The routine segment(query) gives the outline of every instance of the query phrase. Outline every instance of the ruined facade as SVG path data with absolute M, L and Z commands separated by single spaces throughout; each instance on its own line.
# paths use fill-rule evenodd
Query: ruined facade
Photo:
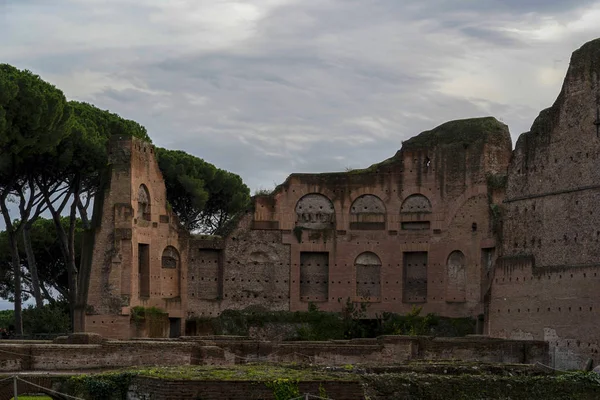
M 600 303 L 600 216 L 597 205 L 600 201 L 600 169 L 598 165 L 600 157 L 600 39 L 586 44 L 574 52 L 561 92 L 552 107 L 541 112 L 529 131 L 521 135 L 516 145 L 508 171 L 508 183 L 503 207 L 502 256 L 496 264 L 489 308 L 489 335 L 501 337 L 543 339 L 549 341 L 554 364 L 567 368 L 582 367 L 588 358 L 600 361 L 597 320 Z
M 511 152 L 511 143 L 507 127 L 491 117 L 447 123 L 405 142 L 401 151 L 387 161 L 364 170 L 326 174 L 293 174 L 270 195 L 255 197 L 254 211 L 244 217 L 236 230 L 211 249 L 211 240 L 191 241 L 190 249 L 188 289 L 191 316 L 215 316 L 224 310 L 260 306 L 272 310 L 306 310 L 309 303 L 315 303 L 321 310 L 341 311 L 348 301 L 369 303 L 368 312 L 373 316 L 384 311 L 402 313 L 409 312 L 415 305 L 423 307 L 423 311 L 458 317 L 483 315 L 482 293 L 487 287 L 488 272 L 496 250 L 489 202 L 494 190 L 488 186 L 488 178 L 506 170 Z
M 101 211 L 101 216 L 95 215 L 96 222 L 88 296 L 84 325 L 86 331 L 100 334 L 107 337 L 124 338 L 135 336 L 179 336 L 184 326 L 187 309 L 187 274 L 189 233 L 182 229 L 176 217 L 167 207 L 166 192 L 163 179 L 155 158 L 153 146 L 137 139 L 127 137 L 113 136 L 110 144 L 108 181 L 104 189 L 96 198 L 96 209 Z M 158 308 L 166 313 L 149 316 L 139 316 L 139 321 L 132 321 L 131 314 L 135 306 Z
M 140 333 L 129 320 L 132 306 L 157 306 L 166 312 L 162 335 L 182 333 L 187 319 L 186 333 L 195 334 L 195 317 L 215 317 L 227 309 L 306 310 L 311 302 L 322 310 L 341 311 L 347 302 L 367 303 L 370 316 L 384 312 L 407 313 L 416 305 L 441 316 L 486 318 L 479 332 L 498 337 L 549 340 L 554 364 L 573 368 L 589 357 L 597 358 L 598 347 L 593 322 L 600 306 L 596 286 L 600 279 L 600 218 L 594 207 L 600 198 L 600 171 L 595 165 L 600 154 L 600 87 L 600 39 L 575 51 L 561 93 L 553 106 L 540 114 L 529 131 L 520 137 L 513 152 L 508 127 L 491 117 L 449 122 L 404 142 L 400 151 L 392 158 L 363 170 L 320 174 L 293 174 L 270 194 L 254 197 L 252 210 L 240 217 L 231 233 L 224 237 L 197 237 L 184 232 L 166 205 L 165 188 L 151 146 L 132 139 L 119 138 L 111 143 L 111 180 L 103 198 L 101 226 L 97 228 L 85 330 L 115 337 L 149 335 L 148 328 Z

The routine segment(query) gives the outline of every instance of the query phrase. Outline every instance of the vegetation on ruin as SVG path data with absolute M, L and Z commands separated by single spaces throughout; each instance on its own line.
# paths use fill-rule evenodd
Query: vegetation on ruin
M 537 375 L 459 374 L 388 373 L 380 374 L 369 374 L 362 377 L 366 390 L 365 395 L 372 400 L 384 399 L 389 400 L 396 400 L 412 398 L 426 400 L 447 400 L 451 399 L 462 400 L 497 399 L 525 400 L 536 399 L 561 400 L 588 400 L 597 399 L 600 393 L 600 382 L 596 373 L 590 373 L 575 372 L 562 375 Z
M 498 190 L 506 188 L 508 180 L 508 177 L 506 173 L 495 173 L 497 174 L 488 173 L 486 176 L 486 180 L 487 184 L 490 189 Z
M 282 378 L 286 378 L 293 382 L 304 381 L 339 380 L 352 381 L 358 379 L 345 371 L 331 368 L 314 367 L 296 364 L 272 364 L 251 363 L 242 365 L 222 366 L 187 366 L 142 368 L 132 368 L 127 370 L 128 373 L 139 376 L 166 379 L 197 380 L 243 381 L 272 382 Z
M 125 400 L 127 397 L 127 392 L 133 377 L 137 374 L 134 372 L 125 371 L 123 372 L 111 372 L 99 374 L 89 374 L 75 375 L 67 379 L 61 390 L 70 394 L 70 395 L 92 400 Z
M 445 318 L 433 314 L 421 315 L 421 308 L 416 307 L 406 315 L 385 312 L 372 319 L 366 319 L 368 308 L 367 303 L 353 303 L 348 299 L 341 313 L 320 311 L 314 303 L 309 303 L 309 310 L 305 312 L 273 311 L 250 309 L 241 311 L 235 310 L 226 310 L 217 318 L 197 318 L 200 325 L 208 326 L 215 334 L 248 336 L 251 327 L 263 327 L 269 324 L 283 324 L 295 327 L 284 340 L 337 340 L 357 338 L 372 338 L 382 335 L 398 334 L 405 335 L 427 335 L 452 337 L 463 336 L 473 333 L 475 328 L 475 320 L 471 318 Z
M 362 383 L 365 397 L 372 400 L 387 399 L 457 400 L 494 399 L 512 399 L 519 400 L 544 398 L 550 400 L 589 400 L 598 398 L 600 391 L 600 378 L 596 373 L 572 372 L 553 375 L 538 370 L 533 366 L 516 366 L 503 364 L 469 363 L 449 361 L 436 361 L 374 368 L 359 365 L 335 366 L 331 367 L 291 364 L 264 364 L 256 363 L 227 366 L 192 366 L 132 368 L 123 371 L 83 375 L 66 378 L 61 390 L 70 394 L 93 400 L 124 399 L 128 389 L 136 377 L 170 380 L 233 381 L 248 381 L 264 385 L 272 390 L 276 399 L 290 399 L 299 395 L 298 385 L 302 382 L 320 382 L 319 395 L 326 397 L 324 382 L 346 381 Z
M 484 117 L 482 118 L 477 118 L 449 121 L 431 130 L 425 131 L 414 137 L 403 142 L 402 150 L 409 150 L 423 148 L 431 148 L 437 146 L 455 145 L 468 146 L 477 142 L 500 142 L 504 140 L 508 137 L 508 131 L 506 125 L 492 117 Z
M 150 321 L 151 323 L 155 320 L 163 317 L 168 314 L 163 310 L 157 307 L 150 307 L 136 306 L 131 308 L 130 315 L 130 319 L 138 328 L 142 326 L 146 321 Z

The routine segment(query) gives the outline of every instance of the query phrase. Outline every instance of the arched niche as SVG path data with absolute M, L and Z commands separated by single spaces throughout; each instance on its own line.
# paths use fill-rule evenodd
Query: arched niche
M 352 204 L 350 210 L 350 229 L 357 230 L 385 230 L 386 214 L 386 208 L 383 202 L 378 196 L 367 194 L 357 198 Z
M 356 283 L 356 296 L 365 300 L 379 299 L 381 295 L 381 260 L 375 253 L 369 252 L 363 252 L 355 259 Z
M 172 298 L 180 296 L 180 270 L 181 263 L 180 254 L 176 248 L 172 246 L 167 246 L 163 251 L 161 259 L 162 270 L 161 291 L 164 298 Z
M 297 202 L 295 209 L 297 217 L 296 226 L 308 229 L 320 229 L 333 228 L 335 221 L 335 212 L 333 204 L 327 197 L 321 194 L 313 193 L 304 196 Z
M 144 220 L 151 221 L 151 203 L 150 199 L 151 199 L 148 189 L 145 184 L 141 184 L 138 190 L 137 200 L 138 202 L 138 210 L 137 214 L 139 220 Z
M 402 203 L 400 213 L 432 213 L 432 208 L 431 203 L 427 197 L 423 195 L 419 194 L 414 194 L 407 197 Z
M 178 268 L 180 265 L 180 258 L 179 253 L 175 247 L 171 246 L 167 246 L 164 250 L 162 256 L 162 268 Z
M 451 252 L 447 259 L 446 268 L 446 302 L 466 302 L 466 257 L 461 251 L 456 250 Z

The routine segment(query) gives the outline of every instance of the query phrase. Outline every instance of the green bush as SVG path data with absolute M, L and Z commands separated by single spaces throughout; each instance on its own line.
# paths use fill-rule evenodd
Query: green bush
M 58 303 L 45 305 L 41 308 L 38 308 L 31 306 L 23 310 L 23 332 L 26 334 L 53 333 L 65 333 L 71 331 L 68 303 L 64 302 L 56 302 Z
M 307 311 L 303 312 L 273 311 L 267 311 L 261 308 L 255 307 L 244 310 L 226 310 L 217 318 L 200 318 L 195 320 L 201 325 L 210 327 L 214 334 L 223 335 L 236 335 L 247 336 L 251 327 L 262 327 L 266 324 L 290 324 L 297 325 L 296 334 L 286 339 L 314 341 L 350 339 L 355 338 L 371 338 L 383 335 L 399 334 L 406 335 L 423 335 L 456 337 L 474 333 L 475 323 L 474 318 L 444 318 L 433 314 L 421 315 L 421 308 L 416 307 L 406 315 L 384 313 L 374 319 L 367 319 L 368 303 L 355 303 L 348 299 L 341 313 L 320 311 L 314 303 L 310 303 Z

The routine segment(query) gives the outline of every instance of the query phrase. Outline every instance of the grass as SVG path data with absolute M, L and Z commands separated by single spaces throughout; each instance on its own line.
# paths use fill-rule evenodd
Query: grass
M 328 371 L 321 368 L 307 368 L 306 366 L 286 365 L 244 364 L 246 365 L 220 367 L 212 366 L 188 366 L 129 369 L 128 372 L 141 376 L 166 379 L 189 380 L 221 380 L 244 381 L 255 381 L 262 382 L 271 381 L 283 377 L 293 380 L 304 381 L 340 380 L 347 381 L 354 381 L 358 379 L 356 376 L 343 372 L 338 372 Z
M 20 400 L 52 400 L 52 398 L 48 396 L 44 395 L 19 395 L 18 398 Z M 15 398 L 14 397 L 10 399 L 12 400 Z

